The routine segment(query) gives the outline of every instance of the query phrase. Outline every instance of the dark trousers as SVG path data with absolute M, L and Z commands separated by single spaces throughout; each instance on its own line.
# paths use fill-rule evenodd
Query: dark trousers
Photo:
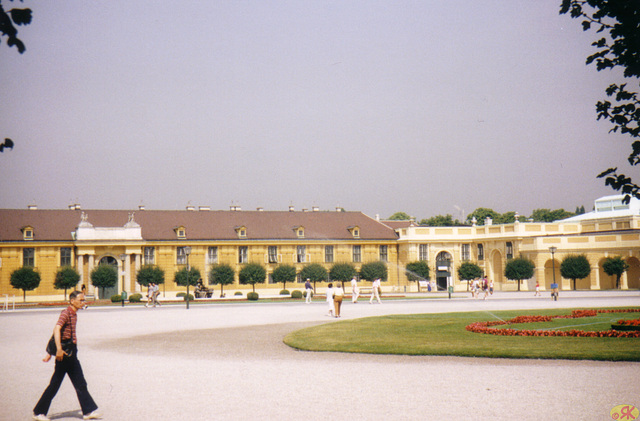
M 85 415 L 90 413 L 97 409 L 97 405 L 89 393 L 80 363 L 77 357 L 77 349 L 75 349 L 72 356 L 69 357 L 65 356 L 62 361 L 56 361 L 53 375 L 48 386 L 43 393 L 40 399 L 33 410 L 34 414 L 47 414 L 53 399 L 57 393 L 64 378 L 67 373 L 75 389 L 81 406 L 82 412 Z

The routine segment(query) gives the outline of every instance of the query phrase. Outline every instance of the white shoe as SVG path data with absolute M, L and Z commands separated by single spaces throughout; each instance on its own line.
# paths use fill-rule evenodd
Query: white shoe
M 83 416 L 83 420 L 101 419 L 102 417 L 102 415 L 95 410 L 94 411 L 90 413 Z
M 45 414 L 41 414 L 35 415 L 34 413 L 33 418 L 33 420 L 38 421 L 50 421 L 50 420 Z

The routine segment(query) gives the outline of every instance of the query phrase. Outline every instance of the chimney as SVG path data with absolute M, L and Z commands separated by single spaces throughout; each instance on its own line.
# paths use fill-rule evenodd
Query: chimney
M 313 212 L 319 212 L 319 207 L 317 206 L 313 206 L 312 209 Z
M 295 210 L 294 206 L 292 205 L 290 205 L 289 208 L 289 212 L 294 212 Z
M 257 208 L 256 210 L 260 212 L 263 212 L 264 210 L 264 208 L 262 207 L 257 207 Z
M 37 205 L 33 204 L 32 205 L 28 205 L 28 210 L 36 210 L 38 209 Z
M 138 207 L 140 211 L 144 211 L 145 209 L 145 205 L 139 205 L 139 207 Z
M 195 206 L 191 205 L 187 205 L 186 208 L 187 211 L 195 211 Z
M 210 207 L 208 206 L 199 206 L 199 211 L 210 211 Z
M 81 210 L 81 205 L 76 203 L 75 205 L 74 203 L 75 210 Z
M 75 210 L 75 206 L 76 205 L 72 204 L 68 206 L 68 209 L 71 210 Z
M 308 208 L 302 208 L 302 212 L 308 212 Z

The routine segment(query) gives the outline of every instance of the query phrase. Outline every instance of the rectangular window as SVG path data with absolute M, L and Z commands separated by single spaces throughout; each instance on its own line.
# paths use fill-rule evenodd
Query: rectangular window
M 353 262 L 357 263 L 361 262 L 361 246 L 359 245 L 354 245 L 352 251 L 352 258 Z
M 34 267 L 35 265 L 35 249 L 33 248 L 24 248 L 23 251 L 23 266 L 27 266 Z
M 144 264 L 148 265 L 152 265 L 155 264 L 155 247 L 144 247 Z
M 278 253 L 277 246 L 268 246 L 268 262 L 271 263 L 278 263 Z
M 470 259 L 470 244 L 462 244 L 461 251 L 461 259 L 464 261 L 469 261 Z
M 334 246 L 328 245 L 330 246 L 325 246 L 325 262 L 328 263 L 333 263 L 334 261 Z
M 513 257 L 513 246 L 511 242 L 507 242 L 506 245 L 506 255 L 507 259 L 512 259 Z
M 482 244 L 478 244 L 477 249 L 478 256 L 478 260 L 480 261 L 484 260 L 484 248 Z
M 306 262 L 306 246 L 297 246 L 297 261 L 298 263 L 302 263 Z
M 187 262 L 185 247 L 177 247 L 177 255 L 176 264 L 179 265 L 185 265 Z
M 247 263 L 248 263 L 248 246 L 239 246 L 238 251 L 238 262 L 242 264 Z
M 207 255 L 209 265 L 210 264 L 217 264 L 218 262 L 218 247 L 216 246 L 211 246 L 209 247 L 208 248 Z
M 426 244 L 420 244 L 419 247 L 419 255 L 418 259 L 421 261 L 428 261 L 428 245 Z
M 383 245 L 379 246 L 379 251 L 380 261 L 384 262 L 388 262 L 388 246 L 386 245 Z
M 69 247 L 61 247 L 60 252 L 60 266 L 71 266 L 72 264 L 72 249 Z

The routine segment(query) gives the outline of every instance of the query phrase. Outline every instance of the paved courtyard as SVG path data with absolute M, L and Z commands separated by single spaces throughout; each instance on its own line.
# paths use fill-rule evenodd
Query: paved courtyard
M 336 322 L 326 316 L 325 302 L 301 303 L 218 304 L 194 305 L 187 311 L 183 305 L 168 305 L 150 310 L 140 306 L 91 308 L 80 312 L 78 324 L 79 354 L 91 392 L 106 420 L 231 420 L 252 418 L 270 420 L 288 419 L 321 420 L 415 420 L 471 419 L 492 420 L 608 420 L 610 409 L 619 404 L 640 405 L 640 363 L 433 357 L 388 356 L 301 352 L 290 349 L 281 340 L 288 332 L 310 325 Z M 0 312 L 0 356 L 2 371 L 0 420 L 27 420 L 53 372 L 53 362 L 43 363 L 44 348 L 60 312 L 60 308 Z M 439 299 L 389 300 L 380 305 L 369 305 L 367 300 L 343 305 L 343 319 L 394 314 L 606 306 L 640 306 L 639 292 L 589 292 L 563 292 L 558 303 L 529 293 L 497 293 L 488 300 L 474 300 L 461 293 L 450 301 L 444 293 Z M 81 420 L 78 402 L 70 382 L 66 379 L 48 414 L 54 420 Z

